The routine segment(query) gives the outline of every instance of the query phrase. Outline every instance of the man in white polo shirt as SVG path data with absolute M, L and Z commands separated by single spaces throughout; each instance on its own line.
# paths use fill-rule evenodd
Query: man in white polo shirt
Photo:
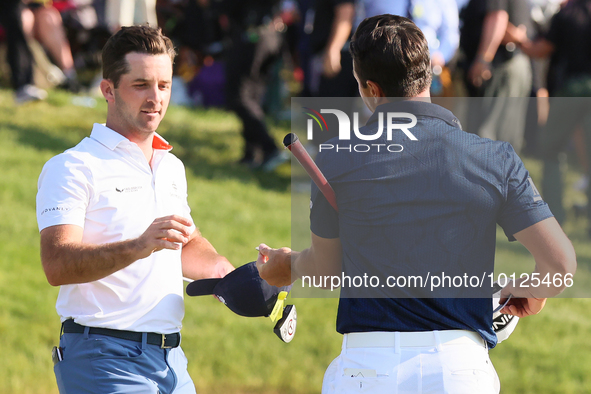
M 193 223 L 187 201 L 187 188 L 184 166 L 170 151 L 172 147 L 155 132 L 169 105 L 175 51 L 171 41 L 158 30 L 147 26 L 123 27 L 109 39 L 103 50 L 103 80 L 100 86 L 108 105 L 106 125 L 95 124 L 91 134 L 75 147 L 49 160 L 44 167 L 39 179 L 37 202 L 37 215 L 41 238 L 41 259 L 49 284 L 60 287 L 56 308 L 63 324 L 60 346 L 54 354 L 56 380 L 61 393 L 195 393 L 195 388 L 187 372 L 187 361 L 179 345 L 181 324 L 184 313 L 182 276 L 194 279 L 223 277 L 234 268 L 200 233 Z

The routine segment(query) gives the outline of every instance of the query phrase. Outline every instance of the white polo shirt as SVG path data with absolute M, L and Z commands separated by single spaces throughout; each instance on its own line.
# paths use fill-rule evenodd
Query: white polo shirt
M 151 168 L 139 147 L 118 133 L 101 124 L 95 124 L 90 137 L 84 139 L 75 147 L 49 160 L 45 165 L 39 178 L 37 200 L 37 218 L 40 231 L 49 226 L 68 224 L 83 227 L 83 243 L 103 244 L 136 238 L 142 234 L 156 218 L 174 214 L 182 215 L 192 221 L 187 200 L 187 187 L 184 166 L 181 161 L 169 152 L 173 148 L 157 134 L 153 140 L 154 153 Z M 81 325 L 145 332 L 171 333 L 180 331 L 184 311 L 181 251 L 165 249 L 154 253 L 102 279 L 93 282 L 61 286 L 56 305 L 57 311 L 62 321 L 71 318 Z

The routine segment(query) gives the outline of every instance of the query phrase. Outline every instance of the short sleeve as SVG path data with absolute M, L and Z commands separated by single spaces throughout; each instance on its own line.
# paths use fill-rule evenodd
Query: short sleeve
M 310 216 L 310 228 L 313 233 L 320 237 L 330 239 L 339 238 L 339 220 L 338 213 L 330 204 L 318 187 L 311 181 Z M 330 174 L 330 165 L 335 163 L 324 152 L 320 152 L 316 157 L 316 164 L 331 184 Z
M 534 183 L 520 158 L 517 155 L 510 144 L 506 143 L 507 148 L 506 152 L 505 169 L 506 182 L 505 199 L 498 217 L 497 222 L 503 229 L 506 235 L 510 241 L 514 241 L 514 234 L 526 228 L 543 220 L 553 216 L 546 202 L 544 202 Z
M 91 194 L 91 172 L 83 162 L 68 155 L 63 154 L 50 159 L 44 166 L 38 181 L 38 190 L 36 202 L 37 218 L 39 231 L 51 226 L 69 224 L 76 225 L 84 228 L 86 209 L 89 203 Z
M 332 239 L 339 237 L 339 223 L 338 214 L 318 188 L 313 182 L 312 187 L 310 203 L 310 230 L 316 235 L 323 238 Z

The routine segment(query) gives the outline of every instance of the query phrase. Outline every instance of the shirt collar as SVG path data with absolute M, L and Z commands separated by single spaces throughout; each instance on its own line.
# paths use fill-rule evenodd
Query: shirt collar
M 153 138 L 152 147 L 155 149 L 160 150 L 171 151 L 173 147 L 163 138 L 158 134 L 156 132 Z
M 437 118 L 442 120 L 452 126 L 461 128 L 461 125 L 458 119 L 454 116 L 452 112 L 438 105 L 422 100 L 396 100 L 398 101 L 389 102 L 378 106 L 375 111 L 369 119 L 366 124 L 367 125 L 378 121 L 380 112 L 384 113 L 389 112 L 407 112 L 417 116 L 424 116 Z
M 94 123 L 90 137 L 99 142 L 111 150 L 115 150 L 118 145 L 122 143 L 128 143 L 130 142 L 126 137 L 102 124 Z M 173 147 L 164 139 L 159 134 L 155 133 L 152 144 L 153 149 L 170 151 Z

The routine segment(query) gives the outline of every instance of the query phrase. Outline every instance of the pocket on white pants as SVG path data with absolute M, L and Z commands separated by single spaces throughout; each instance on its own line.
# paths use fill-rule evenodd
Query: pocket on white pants
M 463 351 L 449 351 L 453 349 L 446 348 L 440 355 L 442 365 L 447 366 L 444 370 L 444 384 L 446 392 L 461 393 L 465 393 L 498 394 L 500 387 L 499 380 L 491 360 L 486 349 L 475 349 L 469 346 Z
M 339 380 L 335 386 L 335 393 L 343 394 L 356 393 L 365 393 L 370 394 L 383 393 L 387 392 L 391 394 L 396 394 L 397 388 L 390 376 L 384 375 L 373 377 L 347 376 L 343 375 Z
M 361 365 L 356 362 L 350 362 L 349 355 L 344 356 L 341 354 L 333 360 L 327 369 L 324 377 L 322 389 L 322 394 L 372 393 L 373 394 L 385 392 L 392 394 L 396 394 L 397 390 L 391 375 L 384 372 L 383 367 L 379 369 L 373 369 L 371 365 Z

